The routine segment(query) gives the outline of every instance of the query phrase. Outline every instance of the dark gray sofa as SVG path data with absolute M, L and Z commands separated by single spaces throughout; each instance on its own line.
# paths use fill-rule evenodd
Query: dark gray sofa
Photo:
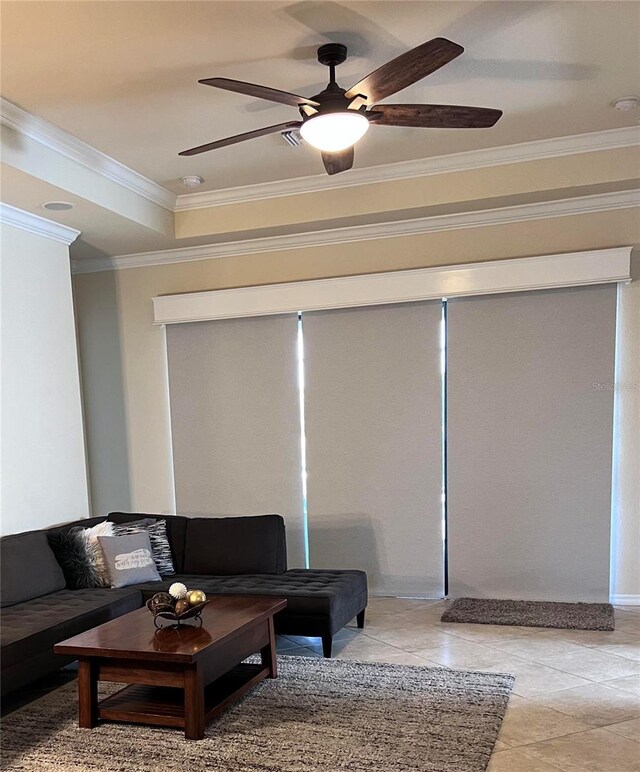
M 111 513 L 108 519 L 118 523 L 147 518 L 165 518 L 176 574 L 155 582 L 119 589 L 104 588 L 81 590 L 68 589 L 61 569 L 49 544 L 48 535 L 77 526 L 90 527 L 105 518 L 90 518 L 41 531 L 35 531 L 3 537 L 0 541 L 2 575 L 1 592 L 2 613 L 1 638 L 2 695 L 6 694 L 66 664 L 68 660 L 52 653 L 54 644 L 139 607 L 151 596 L 177 580 L 210 594 L 260 594 L 287 598 L 288 606 L 275 619 L 276 631 L 281 634 L 322 637 L 324 656 L 331 656 L 332 636 L 355 617 L 362 628 L 367 600 L 366 576 L 363 571 L 287 569 L 285 528 L 283 518 L 278 515 L 231 518 L 189 518 L 181 516 L 129 513 Z

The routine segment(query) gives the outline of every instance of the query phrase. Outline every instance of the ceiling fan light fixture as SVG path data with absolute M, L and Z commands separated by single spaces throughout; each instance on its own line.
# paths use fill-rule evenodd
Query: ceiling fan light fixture
M 324 152 L 338 152 L 351 147 L 362 138 L 369 128 L 369 120 L 362 114 L 349 109 L 345 111 L 333 112 L 317 115 L 305 120 L 300 129 L 300 134 L 307 143 Z

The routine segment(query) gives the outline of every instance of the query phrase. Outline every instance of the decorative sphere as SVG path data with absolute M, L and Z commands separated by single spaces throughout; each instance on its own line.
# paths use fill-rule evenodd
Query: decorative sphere
M 206 601 L 206 597 L 205 593 L 201 590 L 195 589 L 197 590 L 190 590 L 187 595 L 187 599 L 190 605 L 193 606 L 200 604 Z
M 185 599 L 181 599 L 176 602 L 175 609 L 175 613 L 179 616 L 183 614 L 189 610 L 190 606 L 189 602 Z
M 176 600 L 180 600 L 186 598 L 187 594 L 187 587 L 183 583 L 179 582 L 174 582 L 169 588 L 168 592 L 171 597 Z
M 156 594 L 151 598 L 150 605 L 154 613 L 158 613 L 159 610 L 173 609 L 173 602 L 172 598 L 167 592 L 161 592 Z

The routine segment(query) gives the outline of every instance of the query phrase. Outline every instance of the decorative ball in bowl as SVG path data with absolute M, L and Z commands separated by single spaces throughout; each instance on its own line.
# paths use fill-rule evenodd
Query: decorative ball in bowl
M 208 601 L 205 594 L 202 590 L 189 590 L 181 583 L 175 583 L 169 588 L 169 592 L 159 592 L 147 601 L 146 606 L 153 615 L 155 628 L 160 628 L 164 626 L 158 623 L 158 619 L 165 619 L 174 622 L 177 628 L 185 622 L 192 619 L 202 623 L 201 614 Z

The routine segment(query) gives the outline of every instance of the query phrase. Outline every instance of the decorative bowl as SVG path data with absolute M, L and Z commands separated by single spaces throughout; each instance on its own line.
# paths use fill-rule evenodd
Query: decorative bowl
M 181 614 L 177 614 L 171 606 L 164 606 L 153 608 L 151 604 L 153 599 L 149 599 L 146 603 L 147 608 L 154 615 L 154 624 L 158 629 L 164 627 L 156 621 L 159 619 L 165 619 L 173 621 L 176 627 L 178 627 L 188 620 L 194 619 L 202 624 L 201 615 L 203 609 L 209 603 L 209 599 L 197 605 L 192 606 L 186 611 Z

